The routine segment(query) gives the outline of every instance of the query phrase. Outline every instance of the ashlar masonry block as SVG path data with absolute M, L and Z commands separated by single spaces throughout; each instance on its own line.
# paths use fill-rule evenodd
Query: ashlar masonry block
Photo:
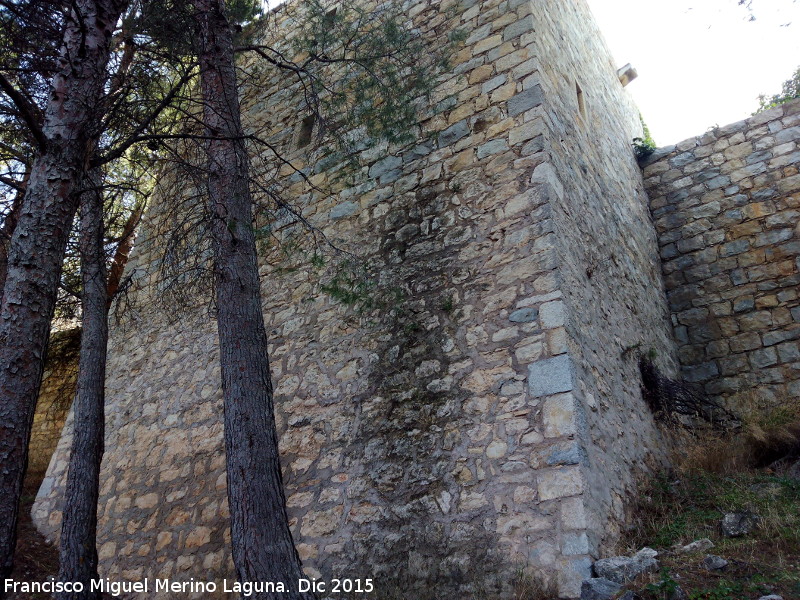
M 574 371 L 570 357 L 566 354 L 537 361 L 529 365 L 528 372 L 529 389 L 531 397 L 541 397 L 571 391 L 574 385 Z

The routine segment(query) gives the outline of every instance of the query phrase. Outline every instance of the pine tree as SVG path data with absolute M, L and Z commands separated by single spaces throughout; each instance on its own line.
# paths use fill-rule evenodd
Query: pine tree
M 252 201 L 249 185 L 248 159 L 240 117 L 232 37 L 222 0 L 195 0 L 204 125 L 210 138 L 206 145 L 208 161 L 208 207 L 213 219 L 212 227 L 218 334 L 224 403 L 224 433 L 233 558 L 239 582 L 281 581 L 293 586 L 302 575 L 301 564 L 288 526 L 274 413 L 266 331 L 262 313 L 256 247 L 252 224 Z M 257 594 L 258 600 L 277 598 L 311 600 L 314 596 L 294 590 L 287 594 Z
M 82 332 L 76 397 L 73 404 L 74 426 L 65 498 L 60 546 L 59 580 L 84 583 L 83 591 L 57 594 L 57 600 L 100 600 L 100 591 L 92 591 L 90 582 L 98 578 L 96 538 L 100 467 L 104 446 L 104 402 L 105 372 L 108 336 L 108 289 L 104 243 L 103 214 L 102 174 L 98 168 L 85 177 L 83 189 L 78 191 L 80 198 L 80 247 L 82 284 Z
M 33 162 L 17 223 L 9 245 L 7 274 L 0 313 L 0 461 L 4 465 L 0 475 L 0 569 L 4 578 L 12 569 L 20 494 L 26 467 L 31 426 L 43 370 L 43 360 L 53 312 L 60 271 L 72 220 L 77 210 L 78 196 L 75 192 L 95 144 L 99 122 L 97 114 L 105 80 L 112 34 L 126 3 L 122 0 L 74 0 L 65 15 L 64 30 L 57 70 L 53 76 L 48 103 L 40 127 L 29 103 L 14 88 L 3 89 L 23 115 L 37 142 L 37 157 Z
M 244 131 L 241 124 L 232 35 L 223 0 L 194 0 L 205 132 L 207 210 L 213 259 L 213 270 L 224 407 L 224 431 L 232 552 L 239 581 L 283 581 L 293 587 L 303 573 L 288 525 L 275 420 L 266 331 L 263 318 L 250 186 L 251 178 L 246 143 L 272 148 L 256 134 Z M 401 23 L 402 12 L 385 5 L 374 13 L 353 3 L 342 3 L 337 12 L 331 12 L 322 2 L 308 2 L 304 32 L 295 43 L 309 58 L 301 64 L 293 63 L 273 47 L 245 43 L 237 50 L 255 52 L 273 66 L 302 80 L 309 112 L 314 115 L 320 130 L 332 137 L 344 154 L 349 150 L 346 131 L 362 126 L 371 137 L 397 142 L 412 141 L 417 107 L 432 89 L 436 68 L 443 66 L 448 44 L 440 44 L 439 51 L 427 52 L 419 35 Z M 274 598 L 309 599 L 314 596 L 293 589 L 287 594 L 258 594 L 258 600 L 270 600 Z

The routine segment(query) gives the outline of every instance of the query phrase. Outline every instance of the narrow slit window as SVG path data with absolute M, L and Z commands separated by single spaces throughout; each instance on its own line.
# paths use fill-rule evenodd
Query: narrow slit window
M 584 117 L 586 113 L 585 106 L 585 101 L 583 92 L 579 84 L 576 82 L 575 86 L 576 90 L 577 101 L 579 112 Z
M 315 122 L 315 115 L 307 115 L 301 122 L 297 140 L 297 148 L 302 148 L 308 146 L 312 139 L 313 130 Z
M 329 27 L 333 24 L 339 7 L 334 7 L 326 12 L 324 19 L 324 24 Z

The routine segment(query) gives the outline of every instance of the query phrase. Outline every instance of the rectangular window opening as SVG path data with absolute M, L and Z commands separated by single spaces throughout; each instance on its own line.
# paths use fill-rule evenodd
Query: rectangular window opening
M 302 119 L 297 139 L 297 148 L 302 148 L 309 145 L 311 141 L 315 122 L 315 115 L 312 114 L 307 116 Z
M 585 101 L 583 92 L 579 84 L 576 82 L 575 86 L 576 88 L 576 93 L 579 112 L 584 117 L 586 113 L 585 105 Z
M 324 23 L 328 28 L 333 24 L 339 7 L 334 7 L 325 13 L 324 19 Z

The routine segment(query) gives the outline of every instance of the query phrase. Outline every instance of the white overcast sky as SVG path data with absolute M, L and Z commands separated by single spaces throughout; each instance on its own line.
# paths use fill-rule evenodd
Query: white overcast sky
M 752 0 L 754 21 L 749 21 L 747 11 L 734 0 L 588 0 L 618 65 L 632 63 L 640 76 L 628 86 L 658 146 L 668 145 L 703 133 L 715 125 L 725 125 L 750 116 L 758 106 L 757 95 L 779 93 L 782 84 L 800 64 L 800 0 Z

